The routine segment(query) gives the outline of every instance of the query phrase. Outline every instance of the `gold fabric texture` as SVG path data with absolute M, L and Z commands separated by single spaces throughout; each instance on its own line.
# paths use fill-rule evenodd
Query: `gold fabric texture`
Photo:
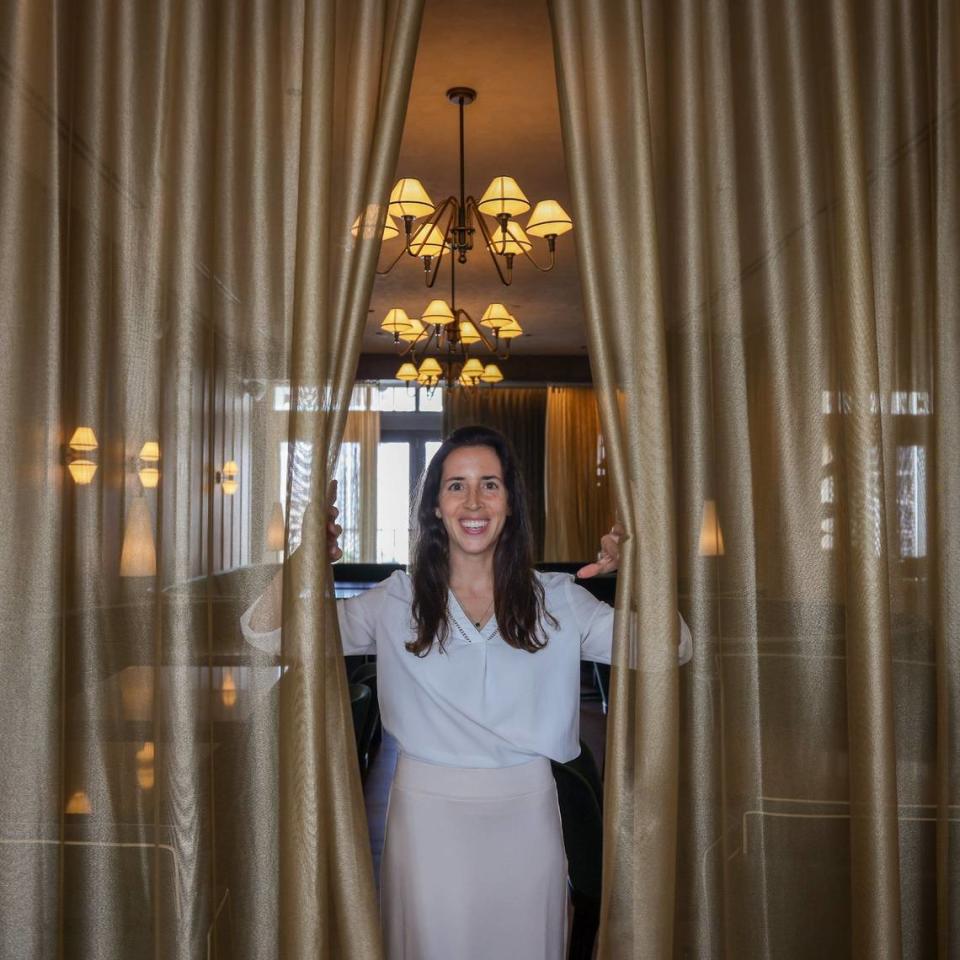
M 545 500 L 545 538 L 544 561 L 576 562 L 593 560 L 602 536 L 610 529 L 614 517 L 606 465 L 606 457 L 594 390 L 587 388 L 550 387 L 547 391 L 544 494 Z
M 0 490 L 0 745 L 0 953 L 3 957 L 364 958 L 381 955 L 370 857 L 323 531 L 323 499 L 342 431 L 373 279 L 385 203 L 395 166 L 420 24 L 422 0 L 212 3 L 21 0 L 0 8 L 0 418 L 6 458 Z M 238 619 L 273 578 L 277 566 L 263 563 L 278 489 L 267 484 L 265 460 L 282 452 L 263 443 L 268 412 L 287 410 L 287 506 L 312 500 L 315 508 L 285 519 L 302 544 L 288 561 L 281 655 L 246 642 Z
M 561 110 L 591 352 L 615 501 L 629 534 L 620 575 L 608 743 L 601 957 L 941 958 L 960 952 L 960 344 L 960 19 L 955 0 L 797 3 L 790 0 L 551 0 Z M 694 662 L 678 671 L 671 663 L 677 600 L 694 634 Z

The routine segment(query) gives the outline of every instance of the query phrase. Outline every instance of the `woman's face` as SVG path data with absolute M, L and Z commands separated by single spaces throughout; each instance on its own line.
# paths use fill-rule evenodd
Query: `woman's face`
M 442 520 L 448 535 L 451 561 L 457 554 L 475 556 L 493 553 L 509 513 L 508 498 L 499 457 L 492 448 L 485 446 L 471 446 L 455 449 L 444 460 L 436 516 Z

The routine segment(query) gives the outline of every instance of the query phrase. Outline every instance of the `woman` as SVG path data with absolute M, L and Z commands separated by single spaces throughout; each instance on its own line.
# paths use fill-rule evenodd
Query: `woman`
M 532 540 L 522 480 L 510 446 L 498 431 L 476 426 L 457 429 L 442 445 L 425 473 L 417 510 L 417 535 L 411 574 L 400 572 L 357 597 L 337 603 L 345 654 L 376 654 L 382 722 L 398 741 L 400 754 L 390 797 L 381 873 L 381 910 L 387 956 L 391 960 L 558 959 L 563 956 L 566 922 L 566 868 L 556 791 L 549 761 L 567 762 L 579 754 L 580 659 L 610 662 L 613 611 L 566 575 L 533 571 Z M 622 529 L 617 525 L 603 539 L 599 559 L 578 571 L 583 577 L 616 569 Z M 680 660 L 690 659 L 690 636 L 683 624 Z M 332 511 L 328 540 L 332 558 L 339 554 Z

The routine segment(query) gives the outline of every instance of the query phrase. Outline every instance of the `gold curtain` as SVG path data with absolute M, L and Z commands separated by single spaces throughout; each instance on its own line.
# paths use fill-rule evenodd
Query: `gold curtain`
M 595 393 L 591 388 L 572 388 L 550 387 L 547 393 L 545 456 L 545 540 L 544 559 L 548 561 L 579 562 L 593 559 L 603 534 L 609 530 L 614 519 L 606 467 L 606 458 Z
M 4 636 L 0 649 L 0 955 L 7 957 L 377 957 L 380 949 L 371 866 L 319 509 L 288 569 L 282 651 L 261 649 L 245 639 L 238 621 L 275 572 L 261 561 L 272 538 L 266 507 L 277 501 L 280 445 L 267 443 L 270 415 L 287 416 L 288 481 L 321 503 L 342 433 L 374 272 L 385 200 L 397 155 L 419 30 L 422 0 L 215 3 L 21 2 L 0 8 L 0 416 L 8 466 L 0 490 L 0 574 Z
M 604 957 L 951 957 L 960 949 L 960 525 L 960 10 L 954 0 L 796 3 L 791 0 L 551 0 L 561 111 L 594 371 L 617 509 L 629 532 L 619 586 L 607 762 L 604 889 L 600 954 Z M 677 594 L 695 638 L 694 661 L 679 671 L 672 664 Z
M 452 391 L 445 399 L 443 422 L 444 437 L 460 426 L 479 424 L 497 429 L 508 437 L 516 452 L 526 488 L 535 548 L 535 559 L 542 560 L 544 539 L 544 448 L 545 438 L 546 392 L 542 387 L 496 387 L 491 389 L 482 387 Z

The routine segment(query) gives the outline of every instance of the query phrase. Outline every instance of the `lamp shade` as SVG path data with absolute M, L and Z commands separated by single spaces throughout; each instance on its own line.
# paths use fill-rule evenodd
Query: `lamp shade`
M 410 328 L 410 319 L 402 308 L 392 308 L 388 312 L 381 324 L 381 329 L 390 332 L 399 332 Z
M 503 215 L 516 216 L 524 213 L 530 209 L 530 204 L 520 187 L 512 177 L 500 176 L 493 179 L 482 196 L 477 206 L 481 213 L 494 217 Z
M 429 324 L 446 325 L 452 323 L 454 319 L 453 313 L 450 307 L 445 300 L 436 299 L 430 302 L 424 311 L 422 317 L 422 323 Z
M 143 444 L 139 453 L 139 458 L 144 461 L 149 462 L 155 462 L 159 461 L 160 457 L 159 445 L 157 441 L 148 441 Z
M 442 369 L 438 361 L 432 357 L 427 357 L 422 362 L 419 368 L 418 374 L 422 376 L 429 376 L 434 377 L 438 376 L 442 373 Z
M 526 229 L 527 233 L 540 237 L 559 236 L 571 230 L 573 226 L 572 220 L 558 202 L 554 200 L 545 200 L 539 202 L 532 212 L 527 222 Z
M 503 380 L 503 375 L 497 365 L 492 363 L 486 365 L 480 378 L 483 383 L 497 383 Z
M 704 501 L 699 542 L 699 556 L 724 556 L 724 545 L 722 531 L 718 519 L 716 501 L 711 498 Z
M 65 813 L 75 815 L 79 814 L 84 815 L 89 815 L 92 811 L 92 807 L 89 798 L 83 790 L 73 792 L 67 802 L 65 809 Z
M 158 487 L 160 472 L 156 467 L 150 466 L 140 468 L 138 474 L 143 487 L 152 489 Z
M 372 216 L 358 216 L 351 228 L 351 232 L 354 237 L 359 235 L 363 220 L 364 239 L 371 239 L 375 230 L 377 206 L 372 204 L 368 209 L 368 215 L 372 212 Z M 381 235 L 381 239 L 386 240 L 394 238 L 399 234 L 399 230 L 393 217 L 388 212 L 385 216 L 384 226 Z
M 71 450 L 82 452 L 89 452 L 97 449 L 98 443 L 93 430 L 89 427 L 81 426 L 76 428 L 69 442 L 69 446 Z
M 512 322 L 515 322 L 513 317 L 503 303 L 492 303 L 487 307 L 479 322 L 493 329 L 496 329 Z
M 266 542 L 267 549 L 273 551 L 281 551 L 284 549 L 285 523 L 283 508 L 279 501 L 275 501 L 272 507 L 270 516 L 267 527 Z
M 491 242 L 488 246 L 495 254 L 500 255 L 520 254 L 531 249 L 532 244 L 520 224 L 514 221 L 509 221 L 506 225 L 497 229 L 494 233 Z
M 120 564 L 120 577 L 147 577 L 156 575 L 156 552 L 150 511 L 145 497 L 137 496 L 132 499 L 126 518 Z
M 459 323 L 460 338 L 461 342 L 467 345 L 481 341 L 481 336 L 474 325 L 470 320 L 464 319 Z
M 461 377 L 466 377 L 471 379 L 480 377 L 484 372 L 484 367 L 478 358 L 470 358 L 465 363 L 461 371 Z
M 91 483 L 97 470 L 97 464 L 90 460 L 86 459 L 77 459 L 68 463 L 68 469 L 71 476 L 77 485 L 87 485 Z
M 500 327 L 496 331 L 500 339 L 510 339 L 518 337 L 523 334 L 523 330 L 514 317 L 511 322 Z
M 222 703 L 227 707 L 232 707 L 236 704 L 237 698 L 237 687 L 231 670 L 228 669 L 224 671 L 221 689 L 221 695 Z
M 239 471 L 238 466 L 235 461 L 230 460 L 224 463 L 222 470 L 222 474 L 225 479 L 235 479 Z
M 398 181 L 391 192 L 388 207 L 389 212 L 396 217 L 410 216 L 416 219 L 433 213 L 435 207 L 421 182 L 414 178 L 403 178 Z
M 406 362 L 401 365 L 396 374 L 396 379 L 406 382 L 410 382 L 416 380 L 418 376 L 418 371 L 415 365 L 411 362 Z
M 436 225 L 428 222 L 422 225 L 414 234 L 409 242 L 410 252 L 414 255 L 420 257 L 431 257 L 442 256 L 448 252 L 443 231 Z
M 424 326 L 418 318 L 409 318 L 409 326 L 404 330 L 398 332 L 399 338 L 407 342 L 415 342 L 423 336 L 425 330 Z
M 222 486 L 223 493 L 227 496 L 233 496 L 236 492 L 238 488 L 238 482 L 233 479 L 224 479 Z

